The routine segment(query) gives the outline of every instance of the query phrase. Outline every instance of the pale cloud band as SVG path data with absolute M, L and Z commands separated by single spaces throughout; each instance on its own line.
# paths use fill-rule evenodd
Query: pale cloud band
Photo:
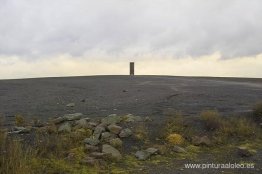
M 164 75 L 187 76 L 209 76 L 232 77 L 262 77 L 262 73 L 261 69 L 262 65 L 262 54 L 256 56 L 231 59 L 221 59 L 220 53 L 215 53 L 211 55 L 192 58 L 193 57 L 188 57 L 177 59 L 166 57 L 161 58 L 148 55 L 138 58 L 139 61 L 136 61 L 136 75 Z M 129 62 L 121 60 L 117 60 L 113 62 L 100 59 L 96 59 L 90 62 L 90 58 L 77 57 L 73 57 L 69 55 L 60 55 L 55 57 L 47 57 L 33 61 L 24 60 L 18 57 L 8 57 L 0 56 L 0 62 L 1 66 L 0 73 L 0 79 L 26 78 L 41 77 L 68 76 L 77 76 L 100 75 L 127 75 L 129 71 Z
M 23 0 L 0 0 L 0 78 L 17 78 L 55 76 L 107 74 L 126 74 L 128 70 L 128 61 L 135 61 L 137 65 L 137 74 L 143 74 L 206 76 L 223 76 L 262 77 L 261 55 L 262 35 L 262 0 L 256 0 L 136 0 Z

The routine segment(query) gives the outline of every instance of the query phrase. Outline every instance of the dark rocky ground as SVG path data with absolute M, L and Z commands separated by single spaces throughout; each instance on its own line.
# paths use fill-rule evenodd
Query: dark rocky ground
M 11 116 L 19 113 L 27 117 L 37 117 L 45 120 L 49 117 L 58 116 L 71 112 L 80 112 L 92 117 L 103 116 L 114 113 L 119 114 L 123 114 L 130 113 L 145 116 L 150 115 L 160 119 L 168 108 L 176 109 L 190 115 L 198 113 L 205 109 L 216 109 L 220 112 L 227 114 L 242 112 L 249 112 L 254 104 L 262 99 L 262 79 L 221 78 L 174 77 L 168 76 L 93 76 L 89 77 L 46 78 L 35 79 L 13 80 L 0 80 L 0 114 L 7 116 Z M 72 102 L 76 105 L 73 109 L 68 109 L 65 105 Z
M 227 116 L 239 114 L 249 113 L 254 105 L 258 102 L 262 100 L 262 79 L 232 78 L 217 78 L 183 77 L 161 76 L 92 76 L 88 77 L 45 78 L 34 79 L 12 80 L 0 80 L 0 114 L 6 117 L 7 125 L 12 123 L 14 115 L 20 114 L 27 118 L 36 118 L 46 120 L 51 117 L 61 116 L 67 113 L 81 112 L 91 118 L 103 117 L 113 113 L 118 114 L 125 114 L 130 113 L 144 117 L 149 116 L 154 120 L 150 124 L 153 134 L 158 132 L 158 128 L 166 119 L 167 112 L 181 111 L 185 116 L 194 116 L 207 109 L 216 109 L 222 114 Z M 149 168 L 150 173 L 221 173 L 221 171 L 214 170 L 181 170 L 181 165 L 186 162 L 183 159 L 180 164 L 172 164 L 170 168 L 163 166 Z M 203 157 L 200 161 L 207 164 L 212 158 L 212 154 L 211 157 Z M 75 107 L 65 107 L 69 103 L 75 103 Z M 259 174 L 260 170 L 250 172 Z M 255 160 L 261 160 L 261 154 Z M 239 170 L 238 173 L 250 171 Z

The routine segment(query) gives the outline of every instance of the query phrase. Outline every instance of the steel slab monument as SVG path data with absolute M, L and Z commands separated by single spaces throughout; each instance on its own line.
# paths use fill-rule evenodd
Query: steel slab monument
M 134 75 L 134 62 L 130 62 L 130 75 Z

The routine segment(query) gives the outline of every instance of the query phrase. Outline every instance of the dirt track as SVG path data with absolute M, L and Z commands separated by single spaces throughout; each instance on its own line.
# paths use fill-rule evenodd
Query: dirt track
M 37 117 L 43 119 L 50 117 L 57 116 L 72 112 L 81 112 L 91 117 L 96 116 L 103 116 L 114 113 L 118 114 L 131 113 L 143 116 L 150 115 L 160 119 L 164 112 L 170 108 L 178 110 L 190 115 L 198 113 L 202 110 L 207 109 L 215 109 L 226 114 L 250 111 L 253 105 L 257 102 L 262 100 L 262 79 L 217 78 L 203 78 L 183 77 L 161 76 L 91 76 L 89 77 L 46 78 L 35 79 L 13 80 L 0 80 L 0 114 L 7 116 L 11 116 L 20 113 L 28 117 Z M 67 108 L 66 104 L 73 102 L 77 105 L 72 109 Z

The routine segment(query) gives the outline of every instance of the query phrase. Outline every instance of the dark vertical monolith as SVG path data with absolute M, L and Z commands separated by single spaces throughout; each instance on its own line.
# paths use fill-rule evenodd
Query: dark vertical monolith
M 134 62 L 130 62 L 130 75 L 134 75 Z

